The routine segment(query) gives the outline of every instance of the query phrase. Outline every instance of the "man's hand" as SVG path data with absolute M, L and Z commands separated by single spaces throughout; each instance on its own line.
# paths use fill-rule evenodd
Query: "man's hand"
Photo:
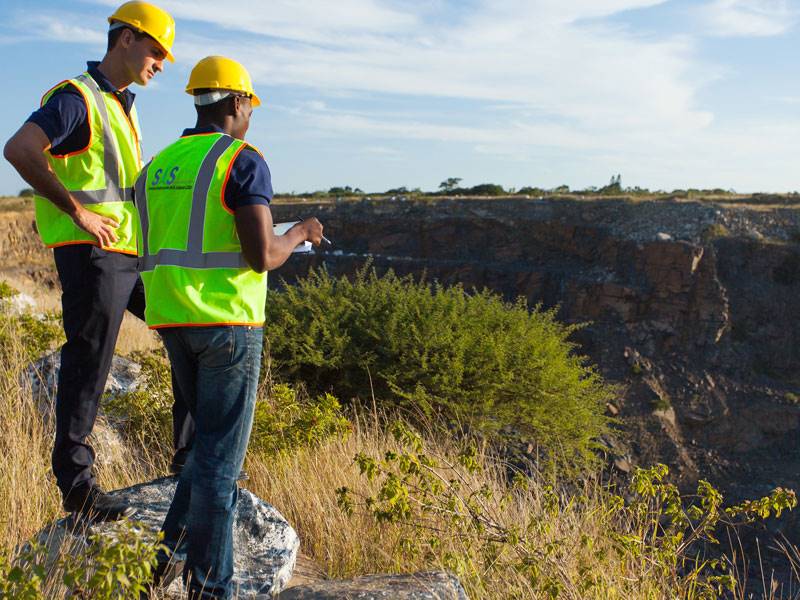
M 119 225 L 117 221 L 111 218 L 93 212 L 81 206 L 72 217 L 73 221 L 78 227 L 97 238 L 102 247 L 109 247 L 119 240 L 115 230 Z
M 295 227 L 299 227 L 303 228 L 305 237 L 304 241 L 308 241 L 317 246 L 321 244 L 323 232 L 323 226 L 317 218 L 311 217 L 297 224 Z

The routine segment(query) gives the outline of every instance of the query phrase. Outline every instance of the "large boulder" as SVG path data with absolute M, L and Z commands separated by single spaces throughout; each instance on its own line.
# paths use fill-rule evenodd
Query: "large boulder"
M 31 392 L 45 421 L 53 422 L 56 389 L 60 367 L 60 349 L 46 355 L 29 365 L 23 377 L 23 388 L 30 386 Z M 130 449 L 124 445 L 120 431 L 113 421 L 107 418 L 103 411 L 102 402 L 96 421 L 88 441 L 96 451 L 96 464 L 104 466 L 122 463 L 130 459 Z M 142 386 L 141 366 L 134 361 L 114 355 L 105 388 L 105 394 L 113 396 L 135 391 Z
M 234 540 L 235 580 L 239 598 L 266 600 L 281 591 L 289 580 L 297 558 L 299 539 L 295 531 L 277 510 L 247 490 L 241 489 L 236 509 L 233 534 Z M 174 494 L 176 479 L 172 477 L 165 477 L 131 487 L 110 492 L 113 496 L 124 499 L 138 510 L 132 519 L 157 532 L 164 519 Z M 40 532 L 37 537 L 37 542 L 47 547 L 49 556 L 56 557 L 66 543 L 70 553 L 78 552 L 85 546 L 90 535 L 110 530 L 112 526 L 107 523 L 99 523 L 79 527 L 70 516 L 59 520 Z M 168 597 L 180 597 L 182 586 L 179 578 L 167 590 Z
M 29 380 L 33 396 L 41 403 L 50 403 L 54 400 L 60 366 L 60 348 L 40 358 L 29 366 L 26 373 Z M 105 394 L 113 396 L 135 391 L 142 386 L 141 365 L 128 359 L 115 355 L 112 360 L 111 367 L 105 388 Z

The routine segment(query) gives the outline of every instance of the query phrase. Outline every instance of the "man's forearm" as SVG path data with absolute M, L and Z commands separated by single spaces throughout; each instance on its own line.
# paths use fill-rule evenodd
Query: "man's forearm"
M 273 236 L 266 252 L 266 270 L 273 270 L 278 268 L 286 262 L 296 247 L 306 241 L 307 235 L 300 223 L 280 236 Z
M 294 249 L 305 241 L 310 241 L 315 244 L 319 244 L 321 239 L 322 226 L 317 219 L 313 218 L 308 219 L 294 226 L 281 236 L 276 236 L 273 231 L 273 223 L 271 213 L 268 207 L 261 205 L 252 205 L 236 209 L 235 214 L 236 227 L 245 259 L 251 268 L 258 273 L 278 268 L 288 259 Z

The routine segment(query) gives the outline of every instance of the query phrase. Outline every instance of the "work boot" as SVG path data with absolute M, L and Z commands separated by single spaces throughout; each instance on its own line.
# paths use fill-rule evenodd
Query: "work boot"
M 63 499 L 63 507 L 67 512 L 76 513 L 78 517 L 97 522 L 102 521 L 116 521 L 135 515 L 136 509 L 126 503 L 107 494 L 97 485 L 83 485 L 71 489 Z
M 185 563 L 184 558 L 173 553 L 169 560 L 165 562 L 159 561 L 155 569 L 152 582 L 146 586 L 146 590 L 140 593 L 139 600 L 149 600 L 154 597 L 153 594 L 155 590 L 167 588 L 173 580 L 182 575 Z

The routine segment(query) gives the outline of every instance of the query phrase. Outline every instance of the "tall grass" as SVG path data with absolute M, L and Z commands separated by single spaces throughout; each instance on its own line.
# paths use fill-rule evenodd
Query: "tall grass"
M 53 433 L 52 427 L 41 416 L 32 398 L 30 384 L 23 376 L 28 356 L 26 351 L 17 335 L 2 335 L 10 333 L 11 322 L 0 318 L 0 338 L 4 341 L 0 366 L 0 421 L 3 425 L 4 433 L 0 437 L 0 514 L 0 548 L 8 550 L 37 531 L 42 525 L 55 517 L 59 511 L 59 494 L 50 476 L 50 455 Z
M 0 314 L 0 419 L 4 432 L 0 439 L 0 545 L 0 552 L 10 550 L 63 513 L 60 506 L 61 498 L 52 475 L 50 458 L 54 435 L 53 398 L 35 399 L 31 392 L 31 346 L 41 349 L 51 342 L 41 321 L 8 317 Z M 156 477 L 161 461 L 129 460 L 136 455 L 133 448 L 123 444 L 120 452 L 113 453 L 110 460 L 98 461 L 96 468 L 99 484 L 110 489 L 126 486 Z M 41 329 L 30 330 L 30 326 L 35 321 Z

